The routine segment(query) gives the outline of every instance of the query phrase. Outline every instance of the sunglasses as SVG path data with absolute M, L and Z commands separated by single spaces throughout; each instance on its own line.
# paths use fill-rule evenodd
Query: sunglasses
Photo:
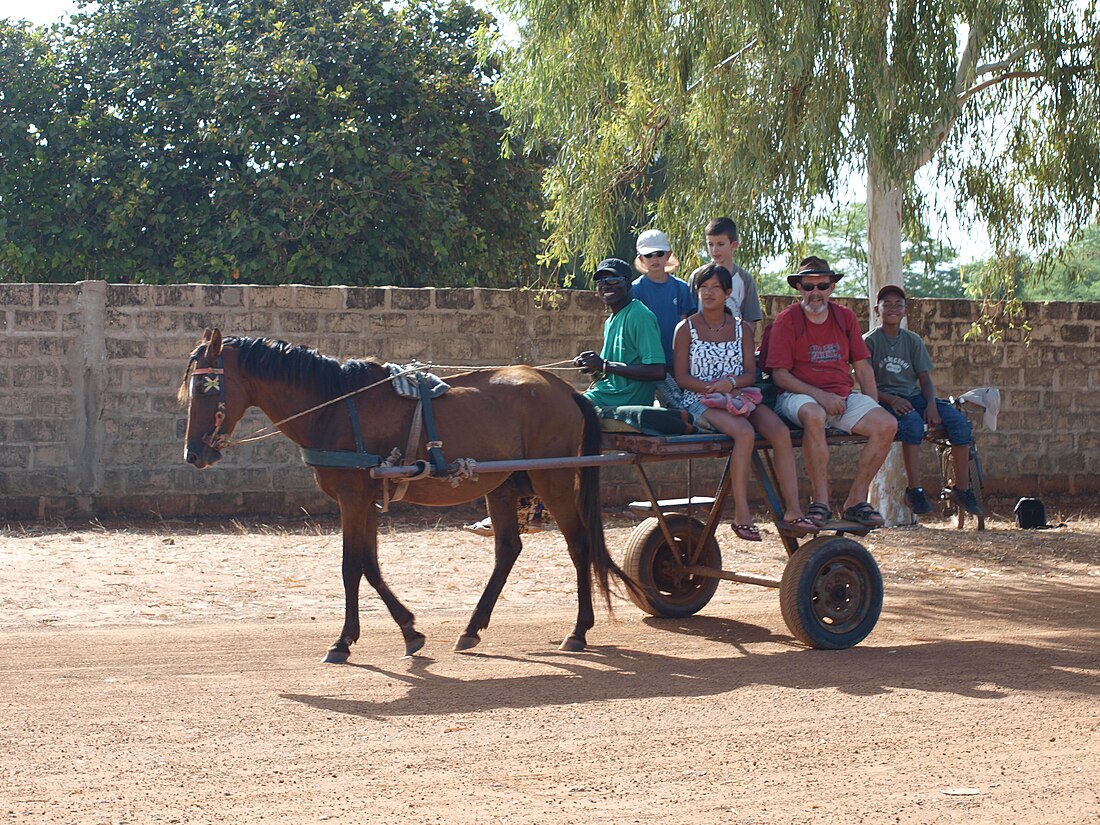
M 824 291 L 831 289 L 834 285 L 831 281 L 825 283 L 809 284 L 803 283 L 799 283 L 798 288 L 806 292 L 811 292 L 815 290 Z
M 646 259 L 657 258 L 663 258 L 670 253 L 667 251 L 655 251 L 643 254 L 642 257 Z
M 626 278 L 621 275 L 607 275 L 595 278 L 595 284 L 604 284 L 610 286 L 618 285 L 625 282 Z

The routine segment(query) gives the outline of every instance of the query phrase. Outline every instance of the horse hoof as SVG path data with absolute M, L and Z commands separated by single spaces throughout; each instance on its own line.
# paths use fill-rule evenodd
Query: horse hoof
M 346 664 L 350 654 L 349 651 L 329 650 L 326 654 L 322 661 L 323 663 L 340 664 Z
M 559 645 L 559 650 L 567 652 L 580 652 L 584 650 L 586 645 L 584 640 L 575 636 L 569 636 Z
M 410 657 L 414 655 L 423 648 L 426 638 L 424 634 L 416 633 L 406 638 L 406 645 L 405 656 Z
M 473 635 L 462 635 L 456 642 L 453 648 L 454 652 L 461 652 L 469 650 L 477 646 L 481 642 L 480 637 Z

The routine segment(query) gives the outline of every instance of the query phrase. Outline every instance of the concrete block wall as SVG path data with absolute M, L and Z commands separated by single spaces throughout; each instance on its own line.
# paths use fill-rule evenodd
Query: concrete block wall
M 225 334 L 269 336 L 312 346 L 339 359 L 375 355 L 394 361 L 420 360 L 442 365 L 550 364 L 599 345 L 603 311 L 593 293 L 474 289 L 418 289 L 282 286 L 130 285 L 84 282 L 76 284 L 0 284 L 0 515 L 7 520 L 93 515 L 151 516 L 320 513 L 333 511 L 294 448 L 282 435 L 231 450 L 217 467 L 200 473 L 181 461 L 185 411 L 176 404 L 176 392 L 190 352 L 205 327 L 219 326 Z M 910 326 L 925 338 L 937 367 L 935 378 L 942 395 L 985 384 L 1000 386 L 1004 401 L 999 432 L 980 434 L 990 489 L 1008 494 L 1088 493 L 1100 488 L 1096 467 L 1100 452 L 1100 366 L 1095 365 L 1100 333 L 1100 304 L 1038 304 L 1026 306 L 1031 342 L 1014 332 L 998 343 L 963 341 L 980 308 L 966 301 L 913 300 Z M 603 472 L 605 500 L 613 506 L 640 496 L 634 468 L 609 468 Z M 660 496 L 682 496 L 685 466 L 673 462 L 649 467 Z M 716 461 L 694 462 L 695 493 L 708 492 L 719 470 Z M 855 450 L 845 447 L 833 460 L 838 491 L 854 465 Z M 251 434 L 269 423 L 255 410 L 238 425 L 237 436 Z M 764 299 L 770 318 L 790 302 L 787 296 Z M 865 303 L 849 302 L 866 322 Z M 581 388 L 584 377 L 566 373 Z

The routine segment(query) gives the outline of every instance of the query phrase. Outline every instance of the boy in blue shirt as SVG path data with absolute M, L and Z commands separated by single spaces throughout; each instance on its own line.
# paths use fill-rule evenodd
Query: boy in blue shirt
M 632 297 L 643 304 L 656 316 L 662 345 L 665 353 L 667 371 L 664 379 L 657 387 L 657 396 L 666 407 L 679 408 L 682 391 L 673 379 L 673 335 L 679 322 L 695 312 L 695 301 L 688 284 L 672 274 L 680 264 L 673 254 L 666 233 L 653 229 L 640 234 L 636 242 L 637 256 L 633 266 L 642 274 L 632 282 Z

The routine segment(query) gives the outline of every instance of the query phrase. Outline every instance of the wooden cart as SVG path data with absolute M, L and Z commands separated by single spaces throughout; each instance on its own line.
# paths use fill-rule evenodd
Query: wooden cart
M 658 437 L 607 432 L 604 437 L 605 459 L 616 456 L 635 466 L 649 500 L 630 505 L 651 513 L 635 529 L 624 554 L 623 570 L 642 586 L 642 592 L 630 597 L 641 609 L 654 616 L 679 617 L 695 614 L 709 602 L 722 580 L 779 588 L 781 613 L 792 635 L 812 648 L 843 649 L 859 643 L 871 632 L 881 612 L 883 589 L 880 571 L 870 552 L 851 536 L 862 537 L 870 531 L 864 524 L 840 520 L 829 522 L 819 534 L 804 538 L 778 527 L 783 514 L 770 449 L 759 437 L 753 457 L 754 474 L 772 510 L 789 559 L 779 579 L 725 570 L 715 535 L 730 488 L 730 453 L 733 441 L 723 435 L 697 435 Z M 687 460 L 687 497 L 659 501 L 644 467 L 647 463 Z M 691 460 L 699 458 L 727 458 L 715 495 L 708 497 L 692 496 Z M 864 443 L 859 436 L 829 435 L 830 445 Z M 796 447 L 802 444 L 798 433 L 791 434 Z

